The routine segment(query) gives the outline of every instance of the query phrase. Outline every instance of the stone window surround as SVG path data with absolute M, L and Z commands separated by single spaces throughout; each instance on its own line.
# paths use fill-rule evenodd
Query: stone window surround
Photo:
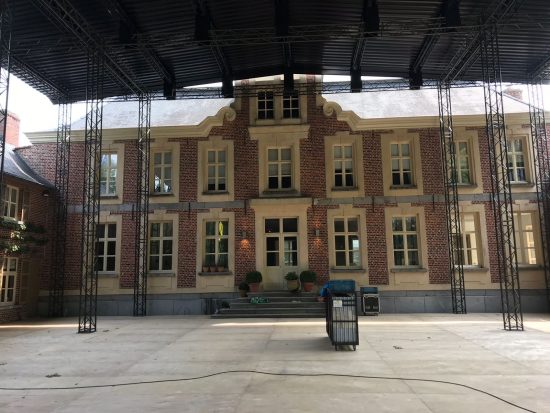
M 541 262 L 542 246 L 541 236 L 540 232 L 539 217 L 539 212 L 536 204 L 532 204 L 519 201 L 519 203 L 517 200 L 513 207 L 514 215 L 519 214 L 523 214 L 530 213 L 533 227 L 533 233 L 535 252 L 537 263 L 533 264 L 518 263 L 519 266 L 525 268 L 538 268 L 542 266 Z M 514 224 L 517 222 L 515 220 Z
M 534 161 L 532 143 L 531 132 L 529 127 L 523 127 L 529 125 L 514 125 L 510 126 L 507 126 L 506 133 L 508 140 L 521 138 L 524 139 L 524 159 L 527 183 L 511 183 L 511 187 L 512 193 L 531 192 L 536 192 L 536 188 L 534 182 Z
M 325 146 L 326 184 L 327 198 L 348 198 L 364 196 L 364 178 L 363 155 L 363 139 L 362 135 L 355 134 L 351 134 L 347 131 L 343 132 L 338 132 L 334 135 L 325 137 Z M 352 145 L 353 157 L 353 174 L 355 182 L 355 186 L 351 188 L 342 187 L 335 187 L 334 162 L 333 149 L 334 145 Z
M 156 141 L 151 143 L 150 158 L 150 198 L 154 198 L 154 203 L 177 203 L 179 199 L 180 162 L 180 142 L 170 142 L 166 141 L 158 142 Z M 154 154 L 160 152 L 167 152 L 172 151 L 172 193 L 154 193 Z
M 197 213 L 197 224 L 196 273 L 199 275 L 217 276 L 215 275 L 233 275 L 235 268 L 235 233 L 236 233 L 234 212 L 224 212 L 222 208 L 211 208 L 209 212 Z M 212 273 L 203 273 L 202 269 L 202 265 L 205 254 L 205 242 L 206 221 L 221 221 L 228 221 L 229 230 L 228 233 L 228 272 L 220 274 Z
M 149 270 L 149 261 L 147 267 L 148 275 L 155 277 L 175 277 L 178 268 L 179 244 L 179 218 L 177 213 L 166 213 L 166 210 L 155 210 L 149 214 L 148 221 L 149 228 L 151 223 L 160 222 L 172 222 L 172 270 Z M 149 247 L 150 235 L 148 230 L 147 248 L 149 252 Z
M 484 268 L 485 259 L 486 255 L 486 251 L 485 245 L 482 241 L 481 232 L 481 221 L 482 211 L 477 210 L 474 208 L 465 206 L 459 207 L 459 213 L 461 221 L 462 242 L 464 242 L 465 229 L 464 224 L 465 226 L 464 215 L 466 214 L 473 215 L 474 220 L 474 224 L 476 245 L 476 250 L 478 263 L 477 265 L 469 264 L 464 264 L 463 268 L 466 271 L 471 270 L 480 269 Z
M 122 204 L 123 200 L 123 196 L 124 166 L 124 144 L 120 143 L 111 143 L 105 142 L 102 146 L 101 154 L 117 154 L 117 165 L 116 188 L 116 194 L 100 195 L 101 203 L 106 205 L 113 204 Z
M 226 140 L 221 136 L 212 136 L 207 140 L 198 142 L 198 166 L 197 175 L 198 179 L 197 186 L 197 202 L 213 202 L 234 201 L 234 142 L 231 140 Z M 208 150 L 226 150 L 226 191 L 221 192 L 217 191 L 211 192 L 207 191 L 207 176 L 208 172 L 207 167 L 208 164 L 207 159 Z
M 454 130 L 454 141 L 456 146 L 458 142 L 467 142 L 468 146 L 468 150 L 471 184 L 458 184 L 457 186 L 459 194 L 466 194 L 483 193 L 483 188 L 481 182 L 481 165 L 479 145 L 479 138 L 477 130 L 467 130 L 466 127 L 456 127 Z M 458 162 L 458 157 L 456 159 Z
M 397 129 L 390 133 L 382 134 L 381 137 L 384 192 L 384 196 L 397 196 L 420 195 L 423 193 L 423 181 L 420 139 L 418 132 L 409 132 L 405 129 Z M 413 184 L 409 186 L 392 186 L 391 144 L 409 143 L 411 161 L 412 179 Z
M 120 264 L 122 236 L 122 214 L 111 214 L 110 211 L 101 211 L 99 217 L 98 224 L 116 224 L 116 239 L 115 262 L 115 271 L 98 271 L 98 276 L 113 277 L 118 277 L 120 274 Z

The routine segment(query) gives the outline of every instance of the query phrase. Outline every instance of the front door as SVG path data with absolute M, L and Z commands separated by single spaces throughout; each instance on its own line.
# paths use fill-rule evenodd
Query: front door
M 287 218 L 264 218 L 264 239 L 265 263 L 266 265 L 263 283 L 265 290 L 275 290 L 286 289 L 286 283 L 284 277 L 287 273 L 293 271 L 298 272 L 298 218 L 292 217 Z

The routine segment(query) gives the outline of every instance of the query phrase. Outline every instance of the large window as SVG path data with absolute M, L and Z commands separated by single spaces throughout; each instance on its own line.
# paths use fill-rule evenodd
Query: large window
M 274 218 L 272 219 L 265 219 L 264 224 L 264 228 L 266 240 L 266 262 L 268 267 L 294 267 L 298 266 L 298 218 Z
M 456 175 L 457 183 L 465 185 L 473 183 L 472 182 L 470 163 L 470 156 L 468 142 L 466 141 L 460 141 L 455 143 L 455 149 Z
M 461 255 L 464 265 L 469 266 L 480 266 L 480 245 L 478 231 L 479 226 L 478 223 L 478 217 L 476 213 L 465 213 L 460 215 L 461 223 L 461 228 L 462 234 L 459 236 L 457 246 L 459 250 L 454 252 Z M 456 255 L 454 260 L 458 262 Z
M 149 229 L 149 271 L 169 271 L 173 269 L 173 226 L 172 222 L 151 222 Z
M 283 97 L 283 119 L 300 119 L 299 96 L 296 92 L 291 94 L 285 94 Z
M 15 303 L 16 282 L 17 278 L 17 270 L 18 258 L 12 258 L 8 257 L 3 259 L 2 274 L 0 278 L 0 303 L 9 304 Z
M 212 220 L 205 222 L 205 233 L 204 240 L 205 244 L 204 249 L 204 262 L 203 266 L 211 268 L 216 266 L 218 270 L 221 268 L 227 271 L 228 267 L 228 254 L 229 232 L 229 222 L 226 220 Z
M 391 143 L 391 155 L 392 177 L 392 186 L 412 186 L 413 184 L 412 164 L 411 149 L 411 143 Z
M 19 192 L 18 188 L 7 185 L 3 185 L 3 216 L 10 218 L 17 219 L 17 213 L 19 196 Z
M 100 186 L 100 195 L 105 196 L 112 196 L 116 195 L 117 191 L 116 185 L 117 177 L 117 153 L 105 153 L 101 155 L 101 163 Z
M 516 245 L 517 257 L 518 264 L 537 264 L 534 232 L 533 225 L 533 213 L 514 213 L 514 224 Z
M 222 192 L 227 190 L 226 181 L 227 181 L 226 168 L 226 161 L 227 155 L 225 150 L 207 150 L 207 188 L 208 192 Z
M 292 188 L 292 169 L 291 148 L 268 148 L 268 190 L 287 190 Z
M 262 120 L 269 119 L 274 119 L 274 96 L 272 91 L 259 91 L 257 97 L 257 117 Z
M 392 218 L 392 229 L 393 245 L 394 265 L 397 267 L 417 267 L 420 265 L 419 256 L 419 250 L 417 222 L 417 216 L 399 216 Z
M 153 192 L 158 194 L 167 193 L 172 193 L 172 151 L 165 151 L 163 152 L 153 152 Z
M 360 248 L 358 217 L 343 217 L 334 219 L 334 229 L 335 261 L 336 267 L 351 268 L 356 268 L 360 266 Z
M 523 138 L 509 139 L 507 143 L 508 155 L 507 164 L 508 174 L 508 178 L 511 183 L 523 183 L 527 182 L 526 167 L 525 143 Z
M 97 239 L 96 244 L 96 269 L 100 272 L 114 272 L 116 269 L 116 235 L 117 231 L 115 223 L 103 223 L 96 226 L 96 235 Z
M 355 184 L 353 169 L 353 145 L 334 145 L 333 150 L 334 174 L 334 184 L 335 188 L 353 188 Z

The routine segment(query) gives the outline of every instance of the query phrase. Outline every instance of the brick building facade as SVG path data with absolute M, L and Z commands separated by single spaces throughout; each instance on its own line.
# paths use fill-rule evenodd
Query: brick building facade
M 358 284 L 379 286 L 383 312 L 447 311 L 451 308 L 446 225 L 436 91 L 431 90 L 335 95 L 279 96 L 270 89 L 273 79 L 266 83 L 250 80 L 251 96 L 229 100 L 153 102 L 148 292 L 149 314 L 180 314 L 201 313 L 206 297 L 232 297 L 248 270 L 262 271 L 264 289 L 283 289 L 286 272 L 313 269 L 318 275 L 318 285 L 335 278 L 355 279 Z M 136 220 L 132 213 L 136 200 L 136 144 L 137 102 L 112 103 L 104 107 L 100 223 L 98 227 L 99 314 L 131 315 L 134 271 L 134 231 Z M 492 211 L 489 203 L 490 183 L 482 90 L 460 89 L 453 92 L 453 102 L 463 240 L 466 286 L 469 311 L 499 311 L 498 275 L 496 269 Z M 510 148 L 509 169 L 513 188 L 521 283 L 525 311 L 543 310 L 546 305 L 530 134 L 528 107 L 519 98 L 505 97 Z M 71 162 L 66 277 L 67 314 L 76 314 L 80 272 L 80 230 L 83 172 L 83 121 L 77 121 L 72 128 Z M 28 134 L 33 146 L 18 151 L 36 171 L 51 180 L 54 169 L 55 137 L 53 131 Z M 46 300 L 39 302 L 40 312 L 45 312 Z M 48 283 L 45 279 L 41 286 L 45 295 Z

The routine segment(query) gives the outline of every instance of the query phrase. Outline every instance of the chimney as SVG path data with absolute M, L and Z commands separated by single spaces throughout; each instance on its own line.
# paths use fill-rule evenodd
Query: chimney
M 503 90 L 503 93 L 516 99 L 523 101 L 523 90 L 519 88 L 511 86 Z
M 6 143 L 12 145 L 17 148 L 19 145 L 19 141 L 20 119 L 14 114 L 8 112 L 7 118 L 6 137 Z

